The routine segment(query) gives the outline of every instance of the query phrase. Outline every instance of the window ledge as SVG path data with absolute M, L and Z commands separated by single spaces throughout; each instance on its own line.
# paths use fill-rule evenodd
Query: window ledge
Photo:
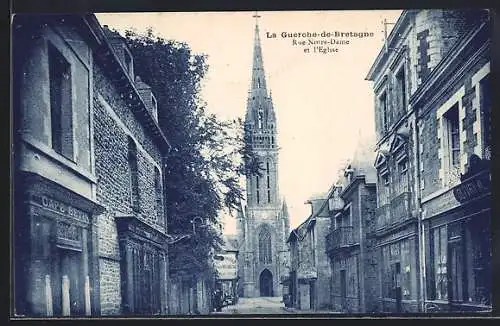
M 82 169 L 73 161 L 56 152 L 52 149 L 38 140 L 33 137 L 25 134 L 21 136 L 21 137 L 24 142 L 37 150 L 42 153 L 46 156 L 51 160 L 69 169 L 85 179 L 90 182 L 96 184 L 97 180 L 96 176 L 89 172 Z

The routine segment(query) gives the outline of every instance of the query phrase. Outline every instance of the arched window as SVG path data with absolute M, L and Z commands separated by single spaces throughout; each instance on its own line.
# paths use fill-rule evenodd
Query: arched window
M 260 82 L 260 78 L 258 78 L 257 83 L 257 88 L 260 88 L 260 84 L 261 86 Z
M 266 227 L 265 227 L 260 231 L 259 236 L 259 261 L 262 263 L 271 263 L 272 261 L 272 255 L 271 238 L 271 234 L 268 228 Z
M 128 162 L 130 174 L 131 201 L 132 209 L 136 212 L 138 212 L 140 207 L 139 202 L 139 192 L 138 175 L 137 152 L 137 147 L 134 140 L 129 136 L 128 139 Z
M 263 114 L 262 109 L 259 109 L 258 114 L 258 128 L 261 129 L 263 128 Z

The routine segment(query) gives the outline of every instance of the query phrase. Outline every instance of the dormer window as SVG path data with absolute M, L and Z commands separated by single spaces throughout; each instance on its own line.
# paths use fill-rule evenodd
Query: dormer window
M 124 54 L 125 67 L 127 70 L 127 72 L 132 79 L 134 79 L 133 72 L 133 64 L 132 57 L 128 50 L 125 48 L 123 52 Z
M 405 173 L 408 169 L 408 162 L 407 158 L 402 158 L 398 163 L 398 169 L 401 174 Z
M 348 183 L 352 182 L 352 178 L 354 173 L 354 169 L 352 169 L 350 165 L 344 170 L 344 175 L 347 179 Z
M 387 170 L 382 170 L 380 174 L 382 182 L 385 186 L 388 186 L 390 183 L 390 179 L 389 174 Z
M 155 98 L 154 95 L 151 95 L 152 110 L 152 114 L 156 121 L 158 120 L 157 107 L 157 103 Z

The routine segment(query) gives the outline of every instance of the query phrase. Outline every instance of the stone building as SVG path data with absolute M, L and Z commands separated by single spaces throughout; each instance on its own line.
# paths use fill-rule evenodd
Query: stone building
M 328 202 L 325 195 L 318 195 L 310 198 L 306 203 L 311 205 L 311 214 L 307 219 L 291 232 L 287 240 L 290 248 L 290 287 L 289 291 L 293 307 L 303 310 L 323 310 L 331 308 L 330 291 L 331 270 L 325 247 L 326 243 L 325 239 L 329 230 L 330 220 L 327 207 Z
M 169 151 L 168 141 L 159 129 L 153 108 L 143 96 L 155 97 L 150 93 L 140 94 L 134 81 L 133 58 L 122 40 L 101 27 L 93 14 L 69 15 L 16 15 L 13 22 L 14 80 L 13 106 L 15 163 L 14 254 L 15 314 L 41 316 L 113 315 L 124 314 L 167 314 L 167 252 L 166 215 L 163 207 L 162 156 Z
M 492 310 L 491 221 L 491 173 L 490 169 L 492 92 L 490 71 L 491 31 L 490 21 L 484 18 L 463 33 L 428 75 L 419 75 L 421 83 L 408 101 L 416 116 L 416 138 L 415 147 L 418 169 L 415 170 L 422 213 L 423 250 L 422 254 L 425 265 L 423 278 L 425 282 L 424 299 L 427 306 L 444 311 Z
M 247 130 L 247 138 L 253 150 L 259 158 L 262 170 L 261 175 L 247 176 L 246 181 L 246 206 L 241 209 L 237 224 L 238 241 L 240 245 L 239 264 L 241 272 L 240 287 L 240 294 L 245 297 L 266 296 L 281 296 L 280 277 L 285 275 L 285 270 L 280 268 L 283 257 L 287 250 L 285 243 L 289 228 L 289 221 L 285 203 L 279 195 L 278 178 L 278 157 L 277 122 L 272 100 L 267 90 L 259 31 L 258 22 L 255 27 L 252 76 L 250 89 L 248 95 L 245 122 Z
M 352 160 L 346 165 L 343 173 L 329 191 L 328 200 L 328 208 L 331 218 L 330 232 L 326 238 L 326 250 L 330 259 L 332 274 L 331 297 L 333 310 L 345 312 L 372 312 L 377 311 L 378 291 L 378 262 L 375 245 L 376 241 L 374 233 L 375 227 L 376 192 L 376 172 L 373 166 L 374 152 L 374 140 L 368 137 L 360 140 Z
M 235 301 L 238 296 L 238 263 L 238 255 L 239 253 L 237 239 L 227 234 L 224 238 L 224 244 L 222 250 L 216 254 L 216 259 L 215 264 L 218 275 L 217 276 L 217 285 L 222 291 L 224 297 L 231 296 Z
M 486 11 L 477 9 L 471 10 L 438 9 L 432 10 L 405 10 L 397 21 L 370 70 L 366 79 L 374 82 L 377 144 L 375 166 L 378 175 L 377 186 L 377 216 L 376 233 L 380 250 L 380 308 L 384 311 L 412 311 L 425 310 L 424 300 L 433 293 L 426 291 L 426 282 L 430 282 L 426 276 L 434 273 L 429 265 L 429 242 L 433 242 L 429 228 L 441 226 L 423 220 L 454 207 L 452 192 L 447 190 L 457 183 L 468 163 L 468 155 L 483 149 L 479 135 L 484 130 L 474 116 L 482 118 L 475 93 L 480 94 L 479 76 L 484 76 L 486 68 L 473 79 L 466 79 L 487 64 L 486 59 L 477 59 L 489 54 L 483 49 L 473 52 L 463 51 L 459 44 L 468 37 L 484 18 Z M 470 302 L 464 291 L 465 285 L 473 287 L 474 282 L 454 275 L 465 275 L 466 262 L 471 256 L 471 248 L 466 254 L 463 248 L 465 233 L 463 226 L 445 231 L 436 238 L 450 236 L 450 243 L 457 239 L 458 247 L 450 245 L 448 254 L 444 246 L 437 259 L 441 261 L 435 271 L 447 279 L 438 286 L 460 293 L 460 303 Z M 451 62 L 459 69 L 452 73 Z M 474 46 L 488 42 L 480 39 Z M 485 243 L 479 251 L 485 254 Z M 452 250 L 465 253 L 457 256 Z M 435 294 L 438 299 L 446 298 Z M 424 231 L 428 235 L 425 241 Z

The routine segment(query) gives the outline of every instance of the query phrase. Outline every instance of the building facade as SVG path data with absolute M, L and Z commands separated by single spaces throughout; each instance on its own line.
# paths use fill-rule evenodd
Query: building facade
M 237 239 L 230 236 L 225 236 L 222 251 L 216 254 L 215 264 L 217 272 L 217 285 L 222 291 L 224 297 L 231 297 L 234 304 L 238 297 L 238 263 L 238 252 L 239 254 Z
M 326 245 L 325 238 L 329 230 L 330 221 L 328 211 L 325 207 L 327 206 L 327 200 L 322 196 L 315 196 L 306 202 L 311 205 L 311 216 L 295 229 L 291 231 L 287 241 L 290 248 L 290 264 L 289 291 L 292 307 L 303 310 L 325 310 L 331 308 L 330 291 L 331 270 L 325 246 Z
M 278 178 L 278 159 L 277 122 L 271 97 L 267 90 L 259 31 L 259 25 L 256 23 L 254 43 L 252 76 L 250 89 L 248 95 L 245 122 L 247 137 L 252 149 L 259 159 L 262 175 L 246 176 L 246 207 L 242 208 L 237 224 L 238 240 L 240 244 L 240 258 L 241 278 L 240 282 L 242 289 L 241 293 L 244 297 L 267 296 L 281 296 L 280 276 L 286 274 L 281 267 L 280 259 L 287 250 L 285 243 L 289 228 L 288 216 L 286 212 L 286 205 L 279 195 Z
M 449 191 L 458 181 L 467 166 L 470 154 L 475 153 L 483 155 L 482 131 L 480 102 L 475 94 L 481 94 L 479 81 L 485 74 L 488 54 L 486 50 L 477 48 L 477 53 L 460 50 L 459 44 L 486 19 L 487 10 L 447 10 L 405 10 L 399 18 L 370 70 L 367 79 L 374 82 L 377 147 L 377 157 L 374 164 L 378 174 L 377 187 L 377 221 L 376 232 L 380 258 L 380 306 L 382 311 L 420 311 L 427 310 L 425 302 L 429 296 L 444 300 L 448 297 L 433 289 L 439 284 L 440 289 L 459 293 L 461 303 L 478 301 L 464 293 L 465 276 L 458 278 L 452 275 L 465 275 L 465 266 L 484 265 L 485 258 L 479 263 L 469 263 L 465 257 L 472 257 L 472 249 L 465 250 L 465 237 L 466 224 L 456 224 L 457 228 L 439 232 L 430 230 L 445 225 L 422 221 L 454 207 L 453 190 Z M 450 59 L 459 55 L 454 63 L 462 68 L 459 72 L 451 73 Z M 429 254 L 441 250 L 437 255 L 436 269 L 431 268 Z M 452 85 L 432 84 L 432 75 L 436 79 L 451 81 Z M 440 95 L 427 91 L 431 84 L 443 91 Z M 476 237 L 478 232 L 489 232 L 489 225 L 486 218 L 481 231 L 476 231 Z M 481 244 L 478 250 L 487 258 L 486 244 Z M 468 41 L 481 46 L 488 42 L 479 37 L 478 41 Z M 455 239 L 459 246 L 445 245 L 449 239 Z M 437 249 L 433 249 L 431 233 L 436 238 Z M 440 279 L 438 283 L 429 285 L 432 279 Z M 484 68 L 473 80 L 472 75 Z
M 490 164 L 491 142 L 491 90 L 490 59 L 491 29 L 489 20 L 482 20 L 464 33 L 435 68 L 426 77 L 409 102 L 417 116 L 416 131 L 418 139 L 417 152 L 421 208 L 422 212 L 423 256 L 425 264 L 425 299 L 426 306 L 443 311 L 492 310 L 491 223 L 491 175 Z
M 375 233 L 376 185 L 376 172 L 373 166 L 373 144 L 359 144 L 353 159 L 346 167 L 342 176 L 332 187 L 328 196 L 328 209 L 331 219 L 330 231 L 326 237 L 326 249 L 330 261 L 332 274 L 331 279 L 331 300 L 333 310 L 352 313 L 364 312 L 374 312 L 378 310 L 378 262 Z
M 147 105 L 134 84 L 133 59 L 124 43 L 101 27 L 93 14 L 56 15 L 16 16 L 13 50 L 15 54 L 14 72 L 15 190 L 14 216 L 15 251 L 14 278 L 16 302 L 16 314 L 42 316 L 113 315 L 122 314 L 167 314 L 167 280 L 166 215 L 163 207 L 162 155 L 168 151 L 168 142 L 159 129 L 152 107 Z

